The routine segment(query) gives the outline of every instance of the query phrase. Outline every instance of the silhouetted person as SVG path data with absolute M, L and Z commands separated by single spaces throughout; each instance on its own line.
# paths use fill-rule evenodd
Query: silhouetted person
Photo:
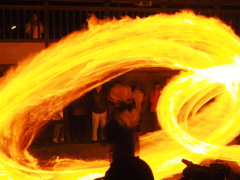
M 139 118 L 139 114 L 135 107 L 135 103 L 132 97 L 131 89 L 127 86 L 118 84 L 117 87 L 123 91 L 119 92 L 115 89 L 111 90 L 109 95 L 114 101 L 116 103 L 112 113 L 112 117 L 106 126 L 105 130 L 106 136 L 106 142 L 110 144 L 112 148 L 112 162 L 110 167 L 105 175 L 105 180 L 153 180 L 154 178 L 151 170 L 147 163 L 135 156 L 135 144 L 134 140 L 135 128 L 138 123 Z
M 88 103 L 89 100 L 87 95 L 85 95 L 77 99 L 70 104 L 71 117 L 70 124 L 70 134 L 72 138 L 75 143 L 79 143 L 87 140 L 87 128 L 86 130 L 88 119 L 89 121 L 88 115 L 90 110 L 89 107 Z
M 154 180 L 154 179 L 152 171 L 147 163 L 138 157 L 130 156 L 128 157 L 122 157 L 121 159 L 115 160 L 111 163 L 111 167 L 108 170 L 105 175 L 105 179 L 103 180 Z

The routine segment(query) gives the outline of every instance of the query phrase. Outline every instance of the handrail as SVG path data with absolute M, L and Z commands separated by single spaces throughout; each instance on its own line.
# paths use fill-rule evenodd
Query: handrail
M 55 42 L 73 31 L 79 30 L 85 26 L 86 26 L 86 20 L 89 14 L 95 14 L 97 18 L 111 17 L 115 17 L 119 18 L 122 16 L 127 15 L 134 18 L 135 16 L 144 17 L 158 13 L 174 13 L 180 10 L 176 8 L 170 8 L 130 7 L 115 7 L 103 6 L 99 7 L 95 6 L 53 6 L 48 4 L 48 1 L 45 1 L 43 5 L 1 5 L 0 10 L 0 42 L 30 42 L 44 42 L 46 47 L 48 46 L 50 42 Z M 240 35 L 240 14 L 239 10 L 217 9 L 192 9 L 196 13 L 200 13 L 207 16 L 213 16 L 218 17 L 227 23 L 232 23 L 232 26 L 236 33 L 236 34 Z M 40 20 L 43 24 L 44 30 L 43 36 L 39 38 L 35 39 L 30 39 L 25 32 L 26 25 L 29 19 L 35 12 L 39 15 Z M 42 32 L 38 32 L 39 35 Z

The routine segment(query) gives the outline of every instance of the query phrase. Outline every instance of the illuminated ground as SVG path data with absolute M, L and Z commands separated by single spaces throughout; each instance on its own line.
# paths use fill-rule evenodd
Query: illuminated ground
M 54 144 L 48 139 L 40 139 L 42 140 L 37 140 L 30 146 L 29 151 L 31 154 L 39 159 L 39 163 L 42 168 L 51 168 L 53 165 L 50 160 L 57 158 L 73 158 L 86 160 L 97 160 L 106 159 L 108 160 L 110 156 L 109 152 L 110 148 L 106 144 L 98 143 L 94 144 L 90 143 L 81 143 L 77 144 L 69 143 L 64 143 Z M 228 179 L 229 180 L 239 180 L 240 176 L 240 168 L 233 162 L 227 162 L 227 164 L 231 167 L 232 171 Z M 182 176 L 181 172 L 180 174 L 173 175 L 172 177 L 166 178 L 163 180 L 179 180 Z M 239 137 L 229 144 L 239 144 L 240 142 L 240 137 Z M 208 166 L 209 162 L 207 159 L 206 161 L 204 161 L 202 165 Z
M 49 164 L 49 160 L 57 158 L 70 158 L 88 160 L 93 160 L 108 159 L 109 155 L 109 148 L 108 146 L 101 143 L 92 144 L 90 143 L 78 144 L 64 143 L 54 144 L 52 143 L 47 139 L 43 140 L 40 140 L 32 144 L 29 149 L 29 152 L 39 159 L 39 164 L 43 167 L 51 167 L 52 165 L 53 164 Z

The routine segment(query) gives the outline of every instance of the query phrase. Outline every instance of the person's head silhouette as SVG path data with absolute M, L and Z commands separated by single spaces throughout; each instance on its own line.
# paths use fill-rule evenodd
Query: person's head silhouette
M 111 164 L 110 168 L 108 170 L 105 175 L 105 179 L 103 180 L 154 180 L 154 177 L 152 171 L 147 163 L 138 157 L 131 156 L 133 157 L 123 157 L 113 161 Z

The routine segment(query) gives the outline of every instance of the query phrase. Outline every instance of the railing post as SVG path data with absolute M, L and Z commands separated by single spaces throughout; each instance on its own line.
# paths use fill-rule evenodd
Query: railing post
M 49 10 L 48 6 L 49 8 L 48 0 L 45 0 L 44 3 L 44 30 L 45 28 L 44 33 L 44 37 L 45 47 L 48 47 L 49 45 Z
M 111 0 L 105 0 L 104 4 L 105 6 L 105 13 L 104 14 L 105 18 L 106 18 L 110 17 L 109 10 L 109 5 L 111 4 Z

